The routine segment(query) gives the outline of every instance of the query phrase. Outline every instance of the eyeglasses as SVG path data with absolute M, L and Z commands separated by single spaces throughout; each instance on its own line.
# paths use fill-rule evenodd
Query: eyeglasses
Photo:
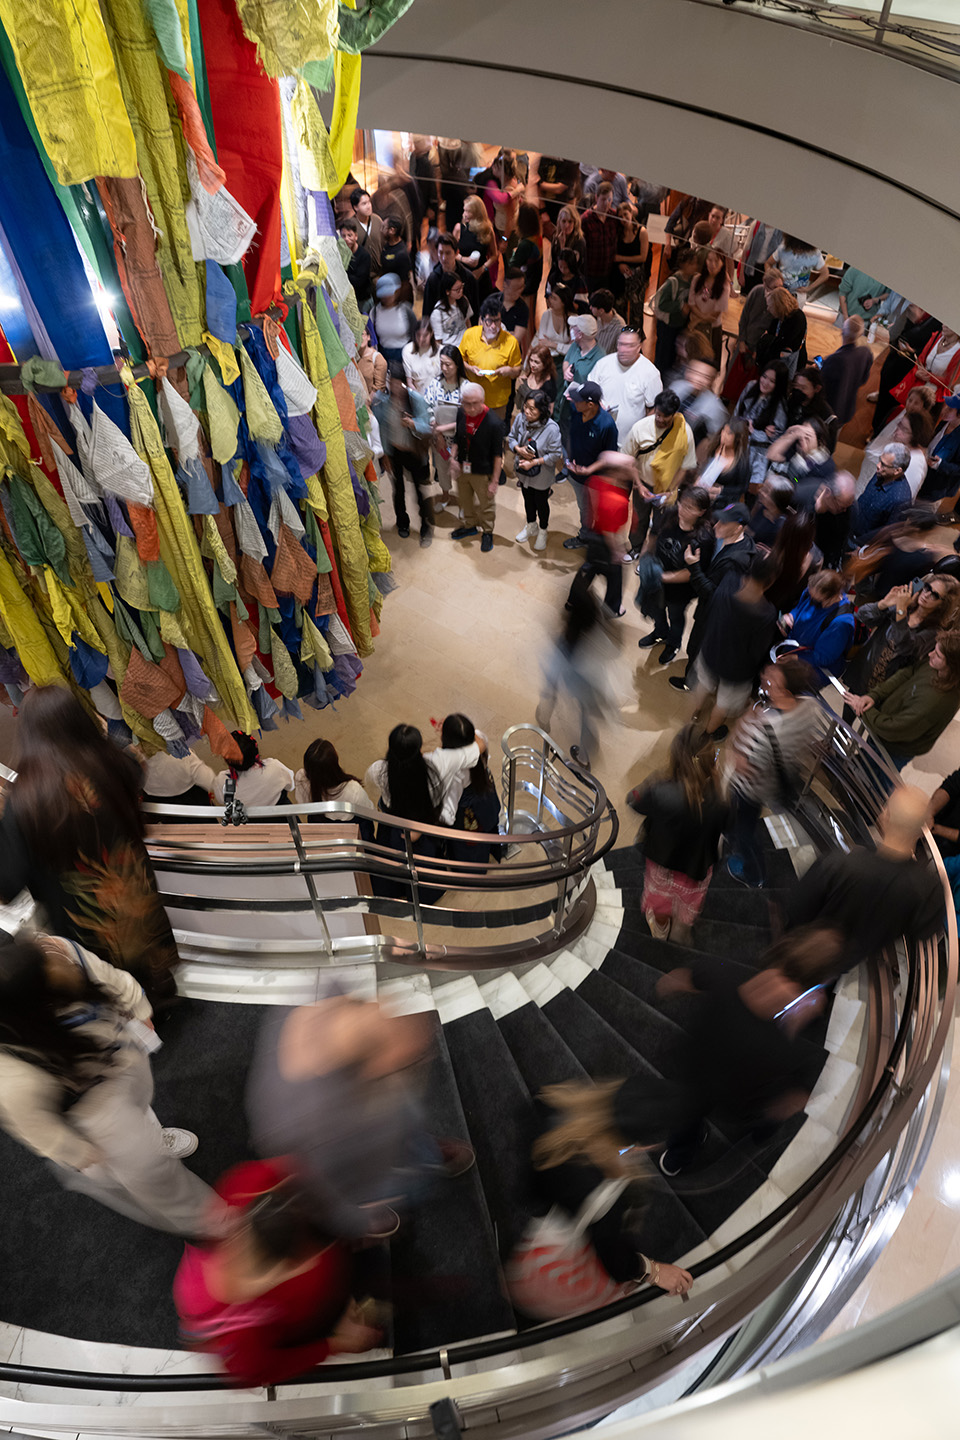
M 921 593 L 925 593 L 933 596 L 938 599 L 943 598 L 940 591 L 939 593 L 930 582 L 924 581 L 921 587 Z

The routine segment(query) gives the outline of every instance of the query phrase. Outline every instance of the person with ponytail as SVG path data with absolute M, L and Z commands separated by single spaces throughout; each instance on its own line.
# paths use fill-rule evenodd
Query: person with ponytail
M 256 740 L 245 732 L 235 731 L 231 735 L 241 751 L 241 760 L 228 763 L 228 771 L 217 776 L 214 793 L 218 805 L 224 804 L 224 784 L 228 774 L 236 783 L 236 799 L 246 807 L 261 806 L 272 806 L 289 803 L 287 792 L 295 788 L 295 776 L 289 768 L 273 757 L 261 758 Z
M 719 853 L 721 840 L 730 812 L 718 767 L 716 746 L 708 743 L 701 727 L 688 723 L 673 737 L 665 772 L 651 776 L 627 796 L 629 806 L 646 818 L 638 842 L 646 858 L 642 906 L 650 931 L 656 938 L 691 945 L 692 928 L 702 908 Z

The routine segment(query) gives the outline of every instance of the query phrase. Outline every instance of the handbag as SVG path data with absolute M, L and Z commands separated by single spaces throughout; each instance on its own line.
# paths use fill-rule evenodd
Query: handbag
M 544 1320 L 576 1315 L 623 1298 L 636 1290 L 641 1281 L 617 1282 L 605 1270 L 586 1232 L 591 1224 L 603 1217 L 617 1201 L 629 1182 L 626 1178 L 605 1181 L 594 1189 L 573 1218 L 555 1205 L 545 1217 L 532 1219 L 503 1269 L 510 1301 L 515 1308 L 534 1318 Z

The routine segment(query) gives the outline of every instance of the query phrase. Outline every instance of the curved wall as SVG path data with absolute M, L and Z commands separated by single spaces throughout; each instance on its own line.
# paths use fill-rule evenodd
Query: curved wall
M 750 11 L 707 6 L 687 0 L 577 0 L 488 0 L 482 7 L 457 0 L 419 0 L 365 57 L 359 125 L 490 139 L 533 151 L 574 156 L 717 200 L 817 242 L 960 327 L 960 174 L 955 152 L 960 86 L 887 56 L 758 17 Z

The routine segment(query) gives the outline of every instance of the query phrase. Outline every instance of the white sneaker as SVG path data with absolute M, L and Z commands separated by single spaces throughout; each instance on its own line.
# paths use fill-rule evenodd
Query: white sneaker
M 163 1128 L 162 1133 L 162 1144 L 166 1152 L 176 1159 L 183 1159 L 193 1154 L 198 1148 L 198 1137 L 192 1132 L 177 1128 Z
M 547 529 L 538 527 L 538 531 L 534 546 L 534 549 L 541 552 L 545 550 L 547 545 L 547 537 L 548 533 Z
M 532 533 L 536 527 L 528 524 L 519 531 L 515 537 L 516 543 L 523 543 L 532 537 Z

